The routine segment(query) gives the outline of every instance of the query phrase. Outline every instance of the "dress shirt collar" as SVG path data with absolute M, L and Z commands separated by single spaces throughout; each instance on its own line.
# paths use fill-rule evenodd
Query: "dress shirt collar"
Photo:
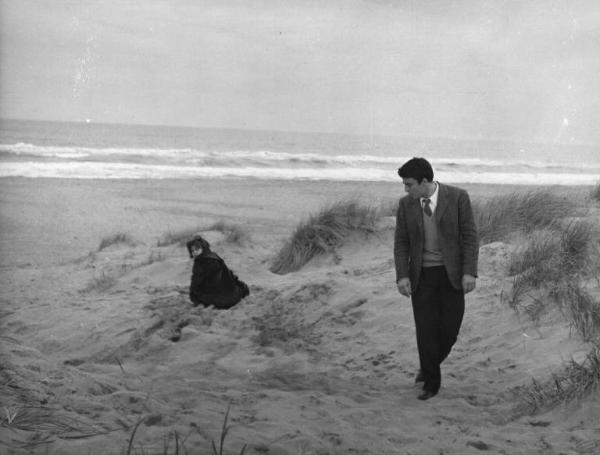
M 437 205 L 439 185 L 438 183 L 434 181 L 435 187 L 433 194 L 429 197 L 431 210 L 434 212 Z M 420 201 L 422 207 L 424 202 L 425 197 L 421 197 Z

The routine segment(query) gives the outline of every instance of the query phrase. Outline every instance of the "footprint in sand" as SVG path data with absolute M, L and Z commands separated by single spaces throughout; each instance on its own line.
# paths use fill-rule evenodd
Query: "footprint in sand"
M 342 438 L 339 434 L 331 432 L 322 432 L 320 435 L 320 439 L 328 441 L 330 443 L 335 446 L 340 446 L 343 442 Z
M 482 441 L 468 441 L 466 445 L 477 449 L 482 451 L 486 451 L 491 449 L 490 445 Z

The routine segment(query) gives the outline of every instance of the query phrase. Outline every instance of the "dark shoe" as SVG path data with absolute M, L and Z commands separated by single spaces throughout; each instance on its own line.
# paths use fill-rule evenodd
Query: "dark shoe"
M 423 374 L 421 370 L 419 370 L 416 376 L 415 380 L 415 384 L 422 383 L 426 382 Z
M 424 392 L 420 395 L 417 398 L 420 400 L 427 400 L 435 396 L 439 392 L 430 390 L 424 390 Z

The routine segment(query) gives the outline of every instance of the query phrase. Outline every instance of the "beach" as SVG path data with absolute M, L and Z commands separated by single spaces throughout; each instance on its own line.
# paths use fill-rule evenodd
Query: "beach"
M 393 211 L 381 220 L 376 233 L 351 239 L 332 256 L 317 257 L 299 271 L 279 276 L 269 271 L 271 261 L 299 223 L 328 204 L 353 199 L 375 206 L 392 206 L 404 193 L 401 183 L 247 179 L 89 179 L 5 177 L 0 179 L 0 258 L 2 369 L 4 425 L 0 426 L 0 452 L 65 454 L 172 453 L 178 443 L 190 453 L 211 454 L 213 441 L 218 448 L 227 411 L 229 428 L 222 453 L 254 455 L 341 454 L 557 454 L 596 453 L 600 448 L 600 402 L 596 393 L 534 415 L 524 411 L 514 391 L 536 379 L 547 379 L 570 360 L 583 361 L 590 348 L 557 311 L 535 322 L 510 308 L 503 297 L 512 282 L 506 271 L 507 259 L 516 245 L 500 241 L 481 246 L 478 287 L 466 297 L 466 314 L 458 341 L 442 368 L 444 378 L 440 395 L 426 402 L 418 401 L 414 378 L 418 363 L 411 304 L 396 291 L 393 258 Z M 192 264 L 184 245 L 160 243 L 163 237 L 184 231 L 203 232 L 215 250 L 250 287 L 251 295 L 228 312 L 191 307 L 187 294 Z M 537 188 L 533 185 L 462 185 L 475 201 Z M 547 189 L 575 200 L 586 198 L 588 186 L 559 186 Z M 240 242 L 232 242 L 213 226 L 221 221 L 245 234 Z M 128 240 L 99 249 L 102 239 L 125 233 Z M 586 216 L 599 220 L 597 207 Z M 181 337 L 173 341 L 173 331 L 179 328 Z M 286 333 L 270 333 L 278 327 Z

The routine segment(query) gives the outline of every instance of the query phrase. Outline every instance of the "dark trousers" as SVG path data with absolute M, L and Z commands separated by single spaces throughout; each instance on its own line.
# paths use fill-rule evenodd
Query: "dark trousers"
M 441 385 L 441 374 L 440 365 L 446 358 L 457 339 L 464 313 L 464 291 L 453 288 L 449 280 L 444 266 L 423 268 L 417 289 L 412 296 L 413 311 L 416 328 L 417 342 L 421 371 L 425 381 L 423 389 L 437 392 Z

